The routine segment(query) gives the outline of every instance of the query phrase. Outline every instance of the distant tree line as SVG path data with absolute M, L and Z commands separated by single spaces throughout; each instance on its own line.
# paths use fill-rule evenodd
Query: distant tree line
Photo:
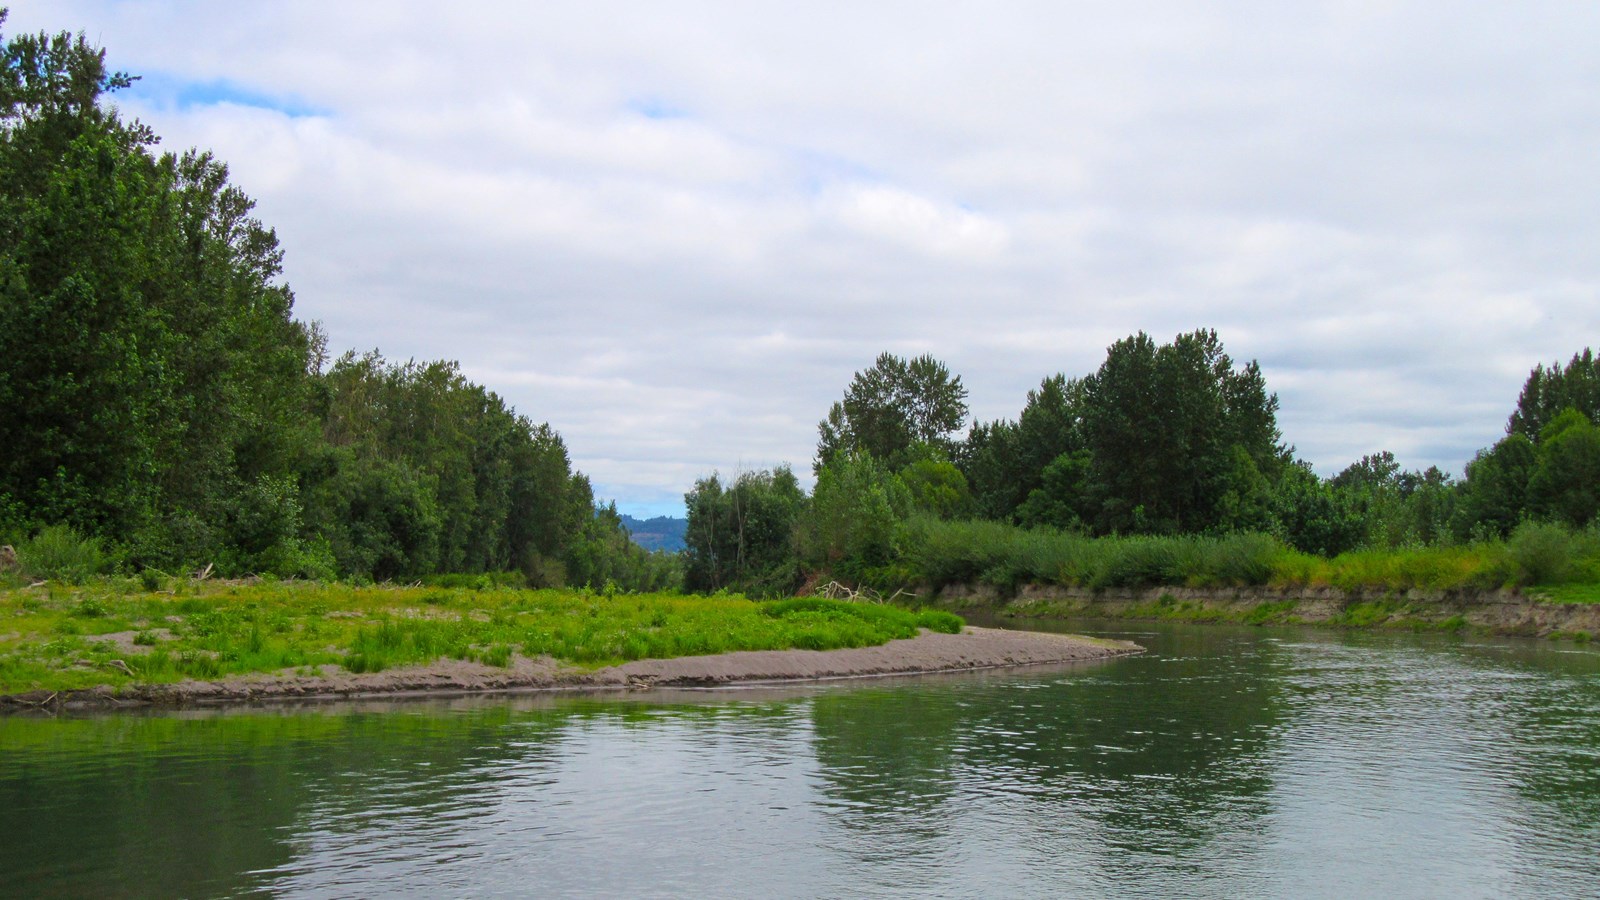
M 1525 522 L 1553 523 L 1573 529 L 1594 527 L 1600 503 L 1600 365 L 1587 349 L 1567 363 L 1534 368 L 1509 419 L 1506 438 L 1476 456 L 1460 480 L 1438 470 L 1404 471 L 1388 450 L 1366 456 L 1329 478 L 1319 477 L 1283 443 L 1276 421 L 1278 404 L 1254 361 L 1239 366 L 1227 355 L 1215 331 L 1199 330 L 1160 345 L 1143 332 L 1112 344 L 1098 370 L 1082 377 L 1048 376 L 1030 393 L 1017 419 L 971 423 L 962 437 L 967 411 L 962 380 L 930 356 L 907 361 L 887 353 L 856 376 L 819 426 L 815 489 L 807 498 L 789 470 L 742 473 L 731 485 L 705 478 L 688 495 L 687 577 L 690 588 L 783 592 L 817 577 L 870 578 L 917 549 L 918 520 L 975 520 L 1098 536 L 1263 534 L 1297 550 L 1329 557 L 1357 549 L 1390 549 L 1504 539 Z
M 253 201 L 228 181 L 227 167 L 207 152 L 156 153 L 157 138 L 146 125 L 121 118 L 106 98 L 137 80 L 105 66 L 104 52 L 66 33 L 11 36 L 0 57 L 0 543 L 18 543 L 43 526 L 65 526 L 106 543 L 126 568 L 214 565 L 221 572 L 408 580 L 428 573 L 520 570 L 534 583 L 661 586 L 677 581 L 676 562 L 632 546 L 614 508 L 597 509 L 589 481 L 574 469 L 559 434 L 511 410 L 500 397 L 463 377 L 455 363 L 391 363 L 375 352 L 329 359 L 319 328 L 292 318 L 293 293 L 280 280 L 282 256 L 275 233 L 252 216 Z

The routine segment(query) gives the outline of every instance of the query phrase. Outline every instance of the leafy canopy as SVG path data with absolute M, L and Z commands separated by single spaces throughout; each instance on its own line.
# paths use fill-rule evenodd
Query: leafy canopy
M 912 461 L 915 446 L 929 446 L 947 454 L 955 447 L 951 435 L 959 430 L 967 417 L 967 390 L 943 363 L 926 354 L 909 360 L 883 352 L 871 368 L 855 373 L 842 401 L 834 403 L 819 427 L 819 440 L 814 468 L 818 474 L 837 453 L 867 453 L 895 470 Z

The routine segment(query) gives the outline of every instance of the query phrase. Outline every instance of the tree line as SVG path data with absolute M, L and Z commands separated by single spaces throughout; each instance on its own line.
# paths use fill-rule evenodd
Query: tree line
M 1161 344 L 1142 332 L 1112 344 L 1098 370 L 1082 377 L 1046 376 L 1014 419 L 967 423 L 966 387 L 944 364 L 928 356 L 907 360 L 886 353 L 855 376 L 819 426 L 814 490 L 808 498 L 789 469 L 743 473 L 727 485 L 713 475 L 689 491 L 686 575 L 691 589 L 791 590 L 819 574 L 869 582 L 927 548 L 913 547 L 928 520 L 971 520 L 1094 536 L 1259 534 L 1302 552 L 1328 557 L 1359 549 L 1391 549 L 1505 539 L 1525 523 L 1554 523 L 1574 530 L 1592 527 L 1600 510 L 1600 365 L 1591 350 L 1532 371 L 1509 419 L 1506 438 L 1477 454 L 1460 480 L 1437 469 L 1404 471 L 1388 450 L 1367 455 L 1329 478 L 1320 477 L 1283 442 L 1276 420 L 1279 405 L 1256 362 L 1234 363 L 1214 330 L 1197 330 Z
M 104 542 L 125 568 L 177 569 L 208 564 L 223 572 L 405 580 L 434 572 L 520 571 L 537 584 L 618 582 L 653 589 L 676 581 L 676 562 L 632 546 L 613 506 L 597 509 L 588 479 L 574 469 L 559 433 L 512 410 L 498 395 L 464 378 L 455 362 L 390 362 L 375 351 L 330 359 L 320 329 L 292 317 L 293 294 L 281 279 L 283 255 L 274 232 L 252 215 L 254 202 L 229 181 L 227 166 L 205 151 L 158 152 L 158 138 L 146 125 L 122 118 L 108 100 L 138 79 L 106 68 L 104 51 L 66 33 L 11 36 L 0 55 L 0 448 L 0 543 L 22 543 L 48 525 Z

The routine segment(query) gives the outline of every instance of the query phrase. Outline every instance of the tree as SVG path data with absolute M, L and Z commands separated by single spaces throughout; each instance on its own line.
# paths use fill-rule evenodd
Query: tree
M 1101 368 L 1083 382 L 1081 393 L 1083 443 L 1092 456 L 1091 502 L 1096 508 L 1094 523 L 1097 531 L 1181 532 L 1210 530 L 1222 524 L 1221 503 L 1236 469 L 1236 447 L 1268 481 L 1277 479 L 1287 455 L 1276 426 L 1277 397 L 1267 393 L 1259 367 L 1253 362 L 1236 369 L 1213 330 L 1179 335 L 1171 344 L 1159 346 L 1143 332 L 1112 345 Z
M 1060 454 L 1043 469 L 1040 486 L 1030 491 L 1025 501 L 1015 512 L 1019 523 L 1027 527 L 1047 526 L 1062 529 L 1084 528 L 1083 518 L 1087 505 L 1086 491 L 1092 466 L 1092 458 L 1085 449 Z
M 1082 453 L 1083 441 L 1081 428 L 1083 381 L 1059 374 L 1045 378 L 1037 389 L 1029 391 L 1026 403 L 1016 423 L 1000 421 L 985 425 L 975 424 L 959 454 L 963 470 L 973 487 L 974 502 L 980 516 L 993 519 L 1013 519 L 1026 522 L 1053 522 L 1060 518 L 1058 510 L 1042 517 L 1037 508 L 1044 498 L 1034 501 L 1031 496 L 1046 485 L 1047 469 L 1062 456 Z M 1036 510 L 1024 515 L 1020 508 L 1031 500 Z M 1058 477 L 1053 491 L 1062 486 Z
M 1600 513 L 1600 429 L 1587 416 L 1575 409 L 1569 409 L 1557 416 L 1541 430 L 1537 466 L 1528 483 L 1527 491 L 1529 506 L 1538 516 L 1580 528 L 1588 526 Z
M 293 497 L 266 484 L 282 484 L 310 433 L 304 425 L 308 333 L 290 317 L 292 294 L 277 282 L 281 257 L 274 234 L 249 216 L 253 203 L 227 180 L 227 168 L 204 153 L 153 155 L 156 137 L 140 123 L 126 123 L 99 101 L 135 79 L 106 69 L 103 54 L 79 35 L 12 37 L 0 58 L 0 321 L 0 443 L 0 494 L 9 494 L 42 521 L 68 521 L 121 543 L 135 561 L 170 563 L 179 548 L 210 555 L 224 550 L 231 527 L 273 495 L 292 513 Z
M 1523 387 L 1507 425 L 1507 432 L 1523 435 L 1536 442 L 1541 440 L 1541 432 L 1565 410 L 1574 409 L 1593 421 L 1600 418 L 1600 361 L 1588 348 L 1574 355 L 1565 367 L 1553 362 L 1547 369 L 1542 363 L 1533 369 Z
M 907 463 L 914 444 L 929 445 L 948 455 L 954 446 L 949 436 L 960 428 L 967 415 L 966 392 L 959 376 L 952 376 L 945 365 L 927 354 L 909 361 L 885 352 L 878 357 L 873 367 L 856 373 L 842 401 L 832 405 L 826 418 L 819 425 L 819 442 L 814 467 L 818 474 L 838 452 L 867 452 L 895 469 Z
M 591 484 L 574 470 L 559 434 L 516 413 L 449 362 L 388 364 L 377 354 L 348 354 L 326 369 L 326 338 L 292 317 L 293 293 L 280 281 L 282 256 L 275 233 L 253 217 L 253 201 L 229 182 L 227 166 L 207 152 L 155 155 L 156 136 L 142 124 L 125 122 L 102 100 L 135 79 L 106 69 L 104 54 L 79 36 L 13 36 L 0 52 L 0 530 L 12 533 L 47 523 L 68 523 L 110 542 L 130 564 L 171 568 L 214 561 L 224 574 L 269 573 L 407 578 L 441 568 L 470 572 L 518 567 L 539 584 L 561 584 L 567 568 L 583 569 L 577 549 L 611 539 L 595 512 Z
M 795 533 L 806 500 L 791 469 L 782 466 L 774 470 L 741 473 L 726 487 L 717 474 L 697 481 L 693 490 L 685 495 L 687 514 L 684 584 L 689 590 L 708 591 L 732 589 L 758 594 L 784 593 L 793 589 L 799 581 L 795 553 Z
M 958 466 L 966 477 L 971 491 L 974 514 L 980 518 L 996 520 L 1010 519 L 1026 498 L 1031 473 L 1017 450 L 1017 424 L 1000 420 L 988 423 L 974 423 L 957 453 Z
M 867 452 L 836 454 L 821 471 L 804 521 L 802 554 L 810 565 L 852 580 L 862 578 L 868 568 L 885 565 L 894 557 L 896 531 L 911 513 L 912 495 L 900 478 Z
M 1518 432 L 1509 434 L 1491 448 L 1480 451 L 1468 465 L 1457 512 L 1455 531 L 1458 537 L 1508 537 L 1527 515 L 1528 503 L 1527 492 L 1529 483 L 1537 464 L 1537 448 L 1528 437 Z
M 1307 463 L 1298 461 L 1286 466 L 1271 498 L 1274 530 L 1286 543 L 1300 551 L 1331 557 L 1359 547 L 1366 538 L 1366 521 L 1361 511 L 1355 507 L 1350 495 L 1336 490 L 1316 475 Z
M 964 517 L 971 507 L 971 494 L 965 477 L 957 466 L 947 460 L 930 457 L 912 462 L 900 470 L 898 477 L 907 489 L 913 509 L 943 519 Z

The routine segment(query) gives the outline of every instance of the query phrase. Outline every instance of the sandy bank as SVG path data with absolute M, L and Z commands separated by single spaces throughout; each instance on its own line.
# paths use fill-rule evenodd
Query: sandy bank
M 713 656 L 641 660 L 599 670 L 585 671 L 550 660 L 517 656 L 505 669 L 448 659 L 430 666 L 400 668 L 376 673 L 352 674 L 330 665 L 319 675 L 251 675 L 221 681 L 129 686 L 60 693 L 38 692 L 0 697 L 0 712 L 36 708 L 112 708 L 156 705 L 175 706 L 299 698 L 371 697 L 392 694 L 575 689 L 644 690 L 654 687 L 704 687 L 742 683 L 784 682 L 946 672 L 1101 659 L 1142 652 L 1134 643 L 1068 635 L 970 627 L 957 635 L 928 632 L 881 646 L 832 650 L 742 651 Z

